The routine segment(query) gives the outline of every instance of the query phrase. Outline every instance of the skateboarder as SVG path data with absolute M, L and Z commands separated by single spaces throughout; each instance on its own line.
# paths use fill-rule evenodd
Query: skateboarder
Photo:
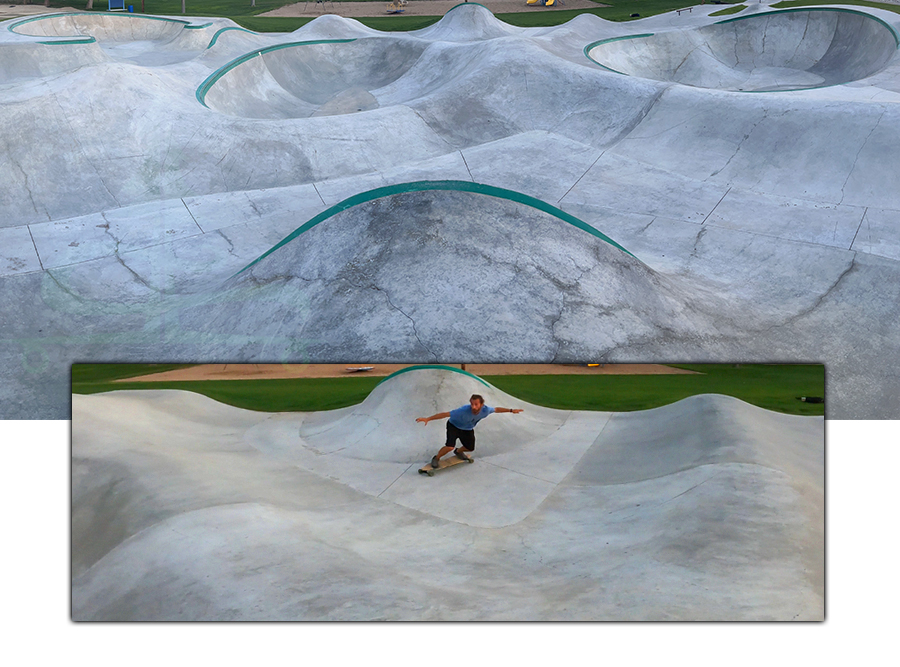
M 475 451 L 475 439 L 474 428 L 478 422 L 493 413 L 521 413 L 523 409 L 494 408 L 485 405 L 483 397 L 474 393 L 470 398 L 469 405 L 465 405 L 451 411 L 436 414 L 429 417 L 423 417 L 416 420 L 425 424 L 432 420 L 449 419 L 447 426 L 447 439 L 445 444 L 431 460 L 432 468 L 438 468 L 440 459 L 454 448 L 457 438 L 465 450 L 469 452 Z M 469 457 L 458 448 L 453 451 L 457 457 L 464 460 L 469 460 Z

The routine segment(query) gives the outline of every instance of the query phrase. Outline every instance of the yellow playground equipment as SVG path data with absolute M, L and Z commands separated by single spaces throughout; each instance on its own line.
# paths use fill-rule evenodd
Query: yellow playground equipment
M 403 13 L 407 4 L 408 4 L 408 0 L 395 0 L 392 2 L 387 4 L 387 13 L 392 14 L 396 14 Z
M 554 6 L 563 5 L 566 3 L 562 0 L 526 0 L 526 5 L 531 5 Z

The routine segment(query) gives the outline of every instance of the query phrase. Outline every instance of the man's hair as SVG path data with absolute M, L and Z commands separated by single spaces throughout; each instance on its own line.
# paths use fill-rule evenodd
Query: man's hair
M 484 399 L 481 395 L 477 394 L 473 394 L 470 398 L 470 402 L 473 400 L 477 400 L 481 402 L 482 405 L 486 404 Z

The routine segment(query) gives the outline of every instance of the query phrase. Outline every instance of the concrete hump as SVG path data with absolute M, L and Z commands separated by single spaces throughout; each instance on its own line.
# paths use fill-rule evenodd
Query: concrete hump
M 484 6 L 477 3 L 462 3 L 452 8 L 436 24 L 417 31 L 413 31 L 409 34 L 432 40 L 462 42 L 468 42 L 498 38 L 521 33 L 523 29 L 514 27 L 499 20 Z
M 560 321 L 560 308 L 583 305 L 581 328 L 587 318 L 592 334 L 605 337 L 611 344 L 661 328 L 690 335 L 705 320 L 698 307 L 709 308 L 716 295 L 697 293 L 662 277 L 600 231 L 543 202 L 515 192 L 468 182 L 417 182 L 382 188 L 351 198 L 313 218 L 221 286 L 208 305 L 199 305 L 190 316 L 199 328 L 220 334 L 224 326 L 235 334 L 270 332 L 265 354 L 282 354 L 289 347 L 303 344 L 311 354 L 340 348 L 357 358 L 382 356 L 386 350 L 407 347 L 411 362 L 436 358 L 432 350 L 441 350 L 443 358 L 483 357 L 491 349 L 504 362 L 503 350 L 511 349 L 509 359 L 547 353 L 555 335 L 569 331 L 570 320 Z
M 831 7 L 750 14 L 691 30 L 676 30 L 608 39 L 590 45 L 584 50 L 590 59 L 610 70 L 629 75 L 704 88 L 751 92 L 797 90 L 842 84 L 868 77 L 882 70 L 897 51 L 898 34 L 885 22 L 866 13 Z

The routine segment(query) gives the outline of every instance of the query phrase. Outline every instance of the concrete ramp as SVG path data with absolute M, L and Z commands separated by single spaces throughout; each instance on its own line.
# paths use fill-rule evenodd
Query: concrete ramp
M 512 26 L 499 20 L 484 6 L 477 3 L 462 3 L 449 10 L 436 24 L 417 31 L 411 31 L 410 34 L 426 39 L 438 41 L 468 42 L 492 39 L 524 33 L 525 29 Z
M 865 78 L 880 71 L 897 52 L 898 34 L 882 20 L 865 13 L 843 9 L 815 8 L 774 12 L 766 12 L 742 16 L 691 30 L 676 30 L 604 40 L 586 47 L 585 52 L 595 62 L 617 72 L 662 81 L 670 81 L 698 87 L 740 91 L 765 91 L 796 90 L 841 84 Z
M 417 347 L 408 361 L 434 358 L 433 349 L 441 349 L 444 356 L 465 358 L 474 352 L 472 331 L 482 332 L 481 350 L 489 341 L 516 340 L 516 358 L 532 358 L 549 342 L 526 334 L 536 321 L 567 329 L 572 325 L 559 309 L 585 304 L 581 326 L 588 324 L 593 334 L 607 337 L 611 345 L 639 330 L 649 333 L 660 327 L 689 337 L 706 325 L 715 309 L 727 306 L 705 289 L 661 277 L 598 230 L 539 200 L 503 189 L 460 181 L 409 183 L 377 189 L 342 202 L 310 220 L 215 291 L 208 304 L 199 304 L 188 316 L 197 331 L 243 335 L 245 331 L 267 336 L 266 354 L 280 355 L 303 339 L 313 355 L 329 330 L 328 346 L 354 350 L 356 358 L 382 355 L 382 341 L 372 338 L 371 330 L 401 335 L 412 326 Z
M 567 412 L 527 404 L 458 369 L 425 366 L 388 377 L 358 406 L 329 412 L 266 414 L 232 408 L 195 394 L 173 391 L 133 391 L 73 397 L 72 603 L 74 620 L 457 620 L 822 620 L 824 612 L 824 420 L 775 414 L 724 396 L 698 396 L 654 410 L 632 413 Z M 524 413 L 492 415 L 477 427 L 476 461 L 426 478 L 415 471 L 443 441 L 444 422 L 422 426 L 413 419 L 463 404 L 474 390 L 492 405 L 524 407 Z
M 165 65 L 189 59 L 206 48 L 209 39 L 202 29 L 212 24 L 192 25 L 189 21 L 144 15 L 86 12 L 74 12 L 36 16 L 11 24 L 9 30 L 20 35 L 52 38 L 60 46 L 76 40 L 95 40 L 107 54 L 114 58 L 150 66 Z
M 254 51 L 233 61 L 210 76 L 198 92 L 198 98 L 210 108 L 232 115 L 253 118 L 294 118 L 346 114 L 378 108 L 380 104 L 373 92 L 394 82 L 412 68 L 428 44 L 404 38 L 369 37 L 360 39 L 317 40 L 283 44 Z

